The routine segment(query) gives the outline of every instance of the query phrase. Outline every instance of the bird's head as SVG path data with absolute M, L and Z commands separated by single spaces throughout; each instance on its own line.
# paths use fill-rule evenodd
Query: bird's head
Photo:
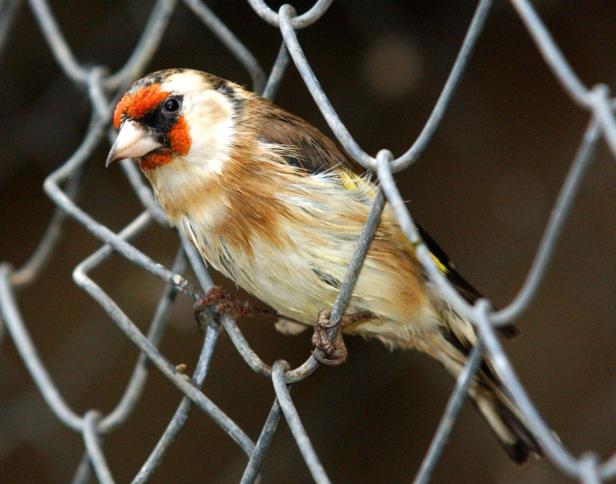
M 117 104 L 113 118 L 113 124 L 119 132 L 107 158 L 106 166 L 117 160 L 131 158 L 136 161 L 149 178 L 159 178 L 151 172 L 165 171 L 185 173 L 200 176 L 219 172 L 231 149 L 236 104 L 234 97 L 241 88 L 203 72 L 186 69 L 169 69 L 152 73 L 134 83 Z

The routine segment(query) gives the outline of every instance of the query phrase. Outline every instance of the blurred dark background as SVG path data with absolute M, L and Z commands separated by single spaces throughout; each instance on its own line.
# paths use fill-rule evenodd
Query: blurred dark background
M 414 216 L 432 233 L 471 282 L 499 306 L 511 300 L 524 279 L 558 191 L 589 118 L 587 113 L 574 105 L 554 79 L 509 3 L 498 1 L 469 68 L 437 134 L 419 162 L 399 176 L 398 182 Z M 531 308 L 518 323 L 523 335 L 504 346 L 521 379 L 543 416 L 576 455 L 593 448 L 606 458 L 615 448 L 616 364 L 615 357 L 616 209 L 614 161 L 602 147 L 582 188 L 546 278 Z M 299 34 L 306 53 L 324 88 L 351 133 L 369 153 L 385 147 L 400 155 L 419 133 L 448 74 L 475 7 L 475 2 L 338 0 L 318 23 Z M 293 389 L 293 397 L 317 451 L 334 482 L 409 482 L 423 458 L 454 382 L 437 364 L 414 352 L 389 353 L 380 343 L 348 338 L 350 361 L 337 369 L 324 368 Z M 0 62 L 0 90 L 4 112 L 0 119 L 0 260 L 20 266 L 34 249 L 54 208 L 41 189 L 43 179 L 74 151 L 87 128 L 89 101 L 58 68 L 28 7 L 23 4 Z M 72 284 L 71 269 L 100 245 L 77 224 L 69 220 L 62 241 L 42 278 L 19 295 L 20 308 L 45 364 L 68 402 L 78 413 L 90 408 L 108 412 L 120 397 L 138 354 L 135 348 L 87 295 Z M 43 401 L 7 335 L 0 346 L 0 482 L 69 482 L 82 454 L 82 438 L 59 423 Z M 544 21 L 586 85 L 615 81 L 616 3 L 607 1 L 573 2 L 547 0 L 535 2 Z M 51 2 L 58 21 L 79 60 L 119 68 L 130 54 L 154 2 Z M 434 482 L 558 482 L 566 480 L 546 462 L 532 462 L 520 468 L 509 461 L 471 405 L 466 405 L 436 471 Z M 246 460 L 233 442 L 199 411 L 194 411 L 152 482 L 237 482 Z M 120 483 L 132 478 L 155 444 L 180 400 L 180 393 L 155 370 L 129 422 L 104 440 L 111 469 Z M 255 439 L 274 397 L 269 383 L 246 366 L 226 338 L 221 337 L 205 392 Z M 180 3 L 149 70 L 173 66 L 203 69 L 247 85 L 250 79 L 238 63 L 185 6 Z M 103 169 L 107 145 L 89 160 L 79 205 L 108 227 L 119 230 L 142 210 L 119 169 Z M 117 256 L 92 274 L 139 326 L 145 328 L 163 284 Z M 279 47 L 279 32 L 259 19 L 245 2 L 216 0 L 207 2 L 267 68 Z M 308 334 L 295 337 L 280 336 L 269 324 L 249 320 L 239 323 L 254 349 L 267 363 L 283 357 L 294 365 L 304 360 L 311 347 Z M 186 362 L 192 372 L 202 338 L 192 319 L 189 300 L 180 297 L 161 347 L 172 362 Z M 265 464 L 265 482 L 307 482 L 311 479 L 284 421 Z M 291 67 L 276 102 L 329 132 L 301 80 Z M 168 266 L 178 244 L 174 231 L 154 226 L 134 242 L 139 248 Z M 295 2 L 299 12 L 312 2 Z

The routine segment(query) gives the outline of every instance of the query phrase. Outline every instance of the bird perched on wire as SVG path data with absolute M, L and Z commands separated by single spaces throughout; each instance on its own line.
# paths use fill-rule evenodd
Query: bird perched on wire
M 335 299 L 377 191 L 376 185 L 334 142 L 305 121 L 233 83 L 204 72 L 186 69 L 170 69 L 151 73 L 134 84 L 117 104 L 112 121 L 119 132 L 106 163 L 132 157 L 150 182 L 170 221 L 192 242 L 207 263 L 280 314 L 277 329 L 294 334 L 307 327 L 318 326 L 313 340 L 335 360 L 346 357 L 341 337 L 331 345 L 320 330 Z M 385 207 L 341 325 L 344 333 L 379 339 L 390 348 L 417 349 L 435 358 L 457 378 L 478 338 L 471 323 L 452 309 L 427 280 L 408 240 L 404 237 L 389 207 Z M 484 361 L 468 392 L 510 457 L 519 463 L 525 461 L 529 453 L 542 453 L 520 412 L 512 402 L 488 360 Z M 478 292 L 457 273 L 444 253 L 423 230 L 421 235 L 440 269 L 470 302 L 479 298 Z M 232 308 L 229 297 L 216 289 L 206 296 L 206 303 L 217 303 Z M 239 315 L 246 306 L 236 306 Z

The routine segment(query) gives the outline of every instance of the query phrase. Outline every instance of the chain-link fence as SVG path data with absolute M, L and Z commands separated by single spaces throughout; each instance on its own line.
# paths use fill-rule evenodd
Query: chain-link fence
M 85 90 L 91 106 L 91 120 L 80 145 L 70 157 L 44 181 L 44 190 L 58 207 L 38 247 L 25 265 L 16 270 L 6 263 L 0 266 L 0 335 L 11 338 L 49 408 L 64 425 L 83 436 L 84 452 L 72 482 L 86 482 L 93 472 L 100 482 L 113 482 L 113 466 L 108 465 L 101 439 L 127 422 L 143 394 L 149 369 L 152 365 L 184 395 L 161 437 L 132 482 L 146 482 L 164 461 L 169 448 L 187 420 L 190 409 L 196 407 L 214 421 L 247 456 L 242 482 L 256 481 L 282 417 L 287 423 L 314 481 L 330 481 L 289 392 L 290 384 L 298 384 L 309 377 L 321 366 L 313 356 L 294 369 L 282 359 L 269 366 L 257 355 L 232 318 L 223 316 L 219 325 L 204 314 L 202 323 L 206 328 L 201 355 L 190 379 L 158 350 L 158 344 L 178 292 L 195 301 L 212 286 L 212 280 L 195 249 L 183 239 L 172 267 L 164 267 L 130 243 L 152 223 L 168 224 L 133 163 L 122 161 L 123 172 L 145 211 L 116 234 L 75 202 L 85 165 L 99 145 L 114 138 L 109 123 L 115 99 L 143 72 L 160 45 L 177 0 L 158 0 L 130 57 L 121 68 L 112 73 L 104 66 L 77 60 L 46 0 L 32 0 L 28 3 L 53 54 L 66 76 L 76 85 Z M 509 2 L 530 34 L 541 55 L 572 101 L 589 114 L 588 122 L 527 276 L 515 299 L 498 311 L 485 299 L 470 306 L 442 276 L 420 238 L 412 218 L 395 184 L 393 174 L 411 166 L 428 146 L 456 90 L 486 23 L 490 20 L 492 0 L 480 0 L 443 89 L 419 136 L 403 155 L 395 159 L 386 148 L 373 157 L 359 146 L 334 110 L 298 40 L 297 31 L 311 26 L 325 15 L 333 0 L 320 0 L 300 15 L 288 4 L 273 12 L 262 0 L 248 0 L 261 19 L 280 31 L 283 43 L 268 76 L 253 55 L 207 6 L 197 0 L 184 1 L 247 71 L 253 82 L 252 88 L 270 99 L 276 95 L 283 75 L 292 60 L 337 140 L 358 163 L 376 173 L 381 187 L 334 306 L 331 320 L 340 321 L 386 201 L 390 204 L 405 235 L 417 248 L 418 257 L 429 278 L 456 310 L 473 321 L 481 338 L 458 380 L 414 482 L 427 482 L 438 464 L 460 410 L 470 382 L 484 354 L 490 355 L 506 386 L 544 450 L 545 456 L 562 474 L 589 483 L 616 477 L 616 455 L 603 463 L 592 451 L 576 457 L 563 446 L 538 412 L 521 383 L 493 329 L 516 320 L 537 293 L 583 178 L 592 162 L 597 144 L 603 139 L 616 158 L 616 124 L 609 89 L 601 83 L 588 89 L 577 77 L 529 1 L 515 0 Z M 69 405 L 53 381 L 34 344 L 16 300 L 16 292 L 45 276 L 46 261 L 54 255 L 62 228 L 68 217 L 78 222 L 104 245 L 73 269 L 73 281 L 88 293 L 141 352 L 125 391 L 113 411 L 103 415 L 94 410 L 78 412 Z M 272 386 L 273 403 L 255 440 L 202 390 L 221 330 L 225 332 L 247 365 Z M 166 282 L 146 335 L 89 274 L 104 263 L 114 252 Z M 11 24 L 22 3 L 18 0 L 0 2 L 0 53 L 10 34 Z M 182 275 L 189 264 L 200 284 L 192 283 Z

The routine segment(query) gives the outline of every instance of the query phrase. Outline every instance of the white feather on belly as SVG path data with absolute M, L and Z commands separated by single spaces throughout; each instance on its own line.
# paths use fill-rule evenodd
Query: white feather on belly
M 304 179 L 300 190 L 280 195 L 294 215 L 290 220 L 282 220 L 279 228 L 285 235 L 286 243 L 281 247 L 255 235 L 251 239 L 252 255 L 234 247 L 207 227 L 203 217 L 185 216 L 178 225 L 194 243 L 206 261 L 236 284 L 287 317 L 308 324 L 314 324 L 320 310 L 332 307 L 354 251 L 362 226 L 362 222 L 349 223 L 361 214 L 366 218 L 372 201 L 369 193 L 344 191 L 327 174 L 310 177 L 313 184 L 306 190 Z M 368 257 L 362 269 L 347 312 L 369 311 L 378 317 L 347 330 L 347 332 L 377 337 L 390 346 L 406 345 L 418 331 L 433 330 L 436 318 L 430 304 L 419 303 L 412 314 L 401 314 L 391 298 L 402 285 L 402 278 L 409 277 L 381 264 L 378 257 Z M 424 294 L 409 294 L 408 297 L 428 301 Z M 383 217 L 392 218 L 387 211 Z

